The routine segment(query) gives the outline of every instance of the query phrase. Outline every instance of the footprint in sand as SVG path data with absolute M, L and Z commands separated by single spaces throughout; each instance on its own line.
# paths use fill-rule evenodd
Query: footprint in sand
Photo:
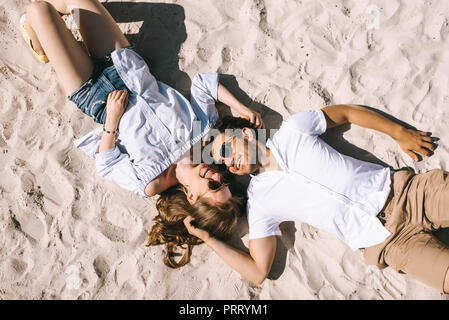
M 3 283 L 10 283 L 20 281 L 24 278 L 28 271 L 30 264 L 23 260 L 17 257 L 10 257 L 0 263 L 0 281 Z
M 31 211 L 25 211 L 21 210 L 15 213 L 13 211 L 11 218 L 12 218 L 17 228 L 24 232 L 25 234 L 29 236 L 34 240 L 38 242 L 46 240 L 47 230 L 46 225 L 44 221 L 43 221 Z
M 104 280 L 106 278 L 110 271 L 110 266 L 106 258 L 102 256 L 99 256 L 94 259 L 93 265 L 95 272 L 99 278 Z
M 227 73 L 228 70 L 230 66 L 232 58 L 231 49 L 226 47 L 224 48 L 223 48 L 221 53 L 222 57 L 222 63 L 218 70 L 219 73 Z
M 124 283 L 131 279 L 131 278 L 136 276 L 138 272 L 137 263 L 137 259 L 133 256 L 128 256 L 120 262 L 119 263 L 116 268 L 115 277 L 115 281 L 119 287 L 122 287 Z
M 111 205 L 110 205 L 105 213 L 97 219 L 97 223 L 98 227 L 103 234 L 105 236 L 110 240 L 116 242 L 131 242 L 137 239 L 141 235 L 143 228 L 143 224 L 141 219 L 131 213 L 128 209 Z

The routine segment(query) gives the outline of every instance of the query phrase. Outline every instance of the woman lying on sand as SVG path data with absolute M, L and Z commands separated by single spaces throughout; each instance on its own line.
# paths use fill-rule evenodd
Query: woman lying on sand
M 262 124 L 260 115 L 251 111 L 240 103 L 220 84 L 216 73 L 198 74 L 193 80 L 190 104 L 180 93 L 155 79 L 142 58 L 130 48 L 129 43 L 111 16 L 98 0 L 51 0 L 29 3 L 26 14 L 21 18 L 21 25 L 24 36 L 36 56 L 43 61 L 50 61 L 69 99 L 82 111 L 104 126 L 77 140 L 75 144 L 95 159 L 99 174 L 142 196 L 152 196 L 180 183 L 188 189 L 189 199 L 193 204 L 201 196 L 222 203 L 231 197 L 229 189 L 221 184 L 222 176 L 204 165 L 193 165 L 189 159 L 191 147 L 203 137 L 218 118 L 214 101 L 224 101 L 257 126 Z M 76 12 L 75 16 L 89 56 L 66 27 L 58 12 L 63 13 Z M 184 155 L 183 161 L 177 166 L 173 164 Z M 199 123 L 199 130 L 195 131 L 195 120 Z
M 233 197 L 221 174 L 204 164 L 192 163 L 190 153 L 193 145 L 201 140 L 218 118 L 215 101 L 222 101 L 258 127 L 262 127 L 263 123 L 259 114 L 251 111 L 233 97 L 218 81 L 218 73 L 199 74 L 193 79 L 190 102 L 174 89 L 156 80 L 142 58 L 134 51 L 114 20 L 98 0 L 50 0 L 31 2 L 21 20 L 21 28 L 25 39 L 33 53 L 39 60 L 46 62 L 50 61 L 70 101 L 74 102 L 81 111 L 103 125 L 78 140 L 74 143 L 95 160 L 98 174 L 142 196 L 152 196 L 179 184 L 183 186 L 181 190 L 171 190 L 170 194 L 176 193 L 187 206 L 191 215 L 199 217 L 207 212 L 208 216 L 219 215 L 228 219 L 228 223 L 232 225 L 240 211 L 239 198 Z M 89 55 L 77 42 L 59 14 L 74 13 L 74 15 Z

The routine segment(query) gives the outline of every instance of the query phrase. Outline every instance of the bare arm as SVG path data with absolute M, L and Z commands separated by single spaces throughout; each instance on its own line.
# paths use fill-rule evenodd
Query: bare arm
M 415 161 L 420 160 L 415 153 L 419 153 L 426 156 L 430 156 L 435 147 L 433 144 L 433 140 L 429 133 L 406 128 L 399 124 L 383 116 L 378 113 L 363 107 L 355 105 L 333 105 L 322 108 L 326 118 L 327 128 L 335 127 L 347 123 L 351 123 L 381 132 L 390 136 L 397 141 L 403 151 L 409 155 Z
M 244 118 L 248 120 L 253 124 L 254 124 L 257 129 L 265 127 L 262 118 L 260 114 L 248 108 L 244 105 L 231 94 L 223 85 L 219 83 L 218 85 L 217 94 L 218 101 L 224 103 L 232 109 L 239 113 L 240 117 Z
M 274 259 L 276 248 L 276 237 L 274 236 L 258 239 L 250 240 L 249 247 L 249 254 L 241 250 L 235 248 L 209 235 L 206 231 L 194 227 L 189 223 L 193 220 L 191 217 L 187 217 L 184 221 L 187 229 L 192 235 L 196 236 L 202 240 L 224 260 L 224 261 L 245 278 L 256 284 L 261 284 L 266 278 L 271 268 Z
M 175 185 L 177 185 L 179 182 L 172 173 L 175 168 L 175 164 L 173 164 L 168 168 L 156 178 L 146 185 L 145 190 L 145 194 L 150 197 L 160 193 Z

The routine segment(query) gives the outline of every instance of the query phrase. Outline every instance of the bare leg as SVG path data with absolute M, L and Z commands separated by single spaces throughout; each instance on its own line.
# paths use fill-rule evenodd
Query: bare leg
M 85 44 L 93 58 L 101 58 L 115 50 L 130 45 L 128 41 L 113 18 L 101 3 L 97 0 L 56 0 L 59 1 L 64 1 L 68 10 L 73 14 L 75 20 L 78 25 Z M 50 0 L 51 2 L 55 0 Z
M 53 5 L 57 11 L 63 14 L 69 14 L 70 12 L 67 7 L 65 1 L 66 0 L 35 0 L 38 1 L 46 1 Z
M 32 46 L 35 51 L 40 55 L 46 54 L 45 53 L 41 45 L 37 36 L 34 31 L 31 27 L 26 20 L 25 24 L 25 28 L 32 42 Z M 70 13 L 67 8 L 65 2 L 65 0 L 50 0 L 46 2 L 48 2 L 54 6 L 57 11 L 63 14 L 67 14 Z M 35 0 L 36 2 L 39 1 L 45 1 L 43 0 Z
M 71 94 L 83 84 L 91 76 L 93 69 L 93 64 L 90 58 L 87 54 L 77 42 L 54 7 L 47 2 L 33 2 L 28 5 L 27 10 L 27 23 L 33 30 L 39 41 L 39 44 L 48 57 L 59 79 L 67 94 Z M 38 43 L 33 43 L 35 47 Z
M 46 53 L 51 62 L 66 93 L 71 94 L 78 88 L 91 76 L 93 69 L 93 62 L 76 41 L 57 12 L 54 6 L 62 13 L 72 12 L 78 25 L 85 44 L 93 58 L 100 58 L 119 48 L 130 45 L 114 20 L 109 13 L 98 0 L 50 0 L 31 3 L 27 9 L 27 30 L 32 40 L 34 49 L 40 54 Z
M 98 0 L 47 0 L 45 1 L 53 5 L 57 11 L 64 14 L 73 13 L 74 18 L 79 28 L 85 44 L 88 50 L 93 58 L 101 58 L 115 50 L 130 45 L 126 38 L 121 31 L 117 24 L 109 13 Z M 43 50 L 37 38 L 32 30 L 27 30 L 33 42 L 33 46 L 39 54 L 44 54 Z

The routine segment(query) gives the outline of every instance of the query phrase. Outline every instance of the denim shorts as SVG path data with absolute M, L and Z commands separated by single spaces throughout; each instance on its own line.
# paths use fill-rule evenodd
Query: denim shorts
M 128 90 L 122 79 L 121 79 L 114 66 L 110 55 L 106 55 L 104 58 L 93 60 L 94 68 L 92 75 L 83 85 L 70 95 L 67 98 L 75 104 L 82 112 L 91 117 L 97 123 L 104 124 L 106 120 L 106 103 L 109 93 L 116 90 Z

